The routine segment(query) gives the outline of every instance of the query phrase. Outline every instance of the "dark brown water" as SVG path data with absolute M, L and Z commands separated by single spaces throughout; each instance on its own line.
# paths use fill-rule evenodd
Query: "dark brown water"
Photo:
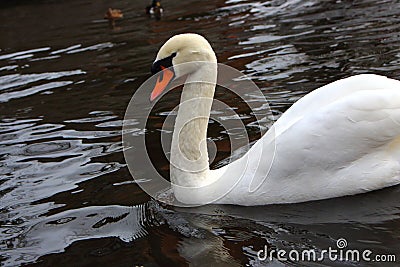
M 195 32 L 205 35 L 211 41 L 220 61 L 245 72 L 261 87 L 277 117 L 303 95 L 326 83 L 358 73 L 376 73 L 400 79 L 400 5 L 398 1 L 363 0 L 357 1 L 275 0 L 262 2 L 233 0 L 223 1 L 163 1 L 166 11 L 160 22 L 143 14 L 147 1 L 35 1 L 11 0 L 0 2 L 0 261 L 2 266 L 32 265 L 47 266 L 255 266 L 313 265 L 308 262 L 289 262 L 276 259 L 264 261 L 257 260 L 257 251 L 264 247 L 291 250 L 336 248 L 338 238 L 346 238 L 349 249 L 370 250 L 375 254 L 395 254 L 400 263 L 400 187 L 395 187 L 357 196 L 302 204 L 259 207 L 214 206 L 191 209 L 165 208 L 149 198 L 131 178 L 122 153 L 121 130 L 124 113 L 132 94 L 149 75 L 149 69 L 161 44 L 174 33 Z M 161 172 L 168 173 L 168 164 L 159 154 L 158 129 L 165 115 L 176 103 L 162 101 L 154 113 L 154 117 L 146 132 L 157 166 Z M 220 150 L 217 161 L 230 155 L 225 149 L 228 138 L 219 127 L 210 126 L 210 133 Z M 102 18 L 109 5 L 123 10 L 125 17 L 112 28 Z M 230 105 L 236 108 L 249 126 L 249 136 L 252 141 L 260 137 L 251 125 L 250 113 L 242 103 L 232 100 Z M 380 265 L 375 262 L 325 261 L 317 263 L 329 266 Z M 380 263 L 384 266 L 395 266 L 395 263 Z

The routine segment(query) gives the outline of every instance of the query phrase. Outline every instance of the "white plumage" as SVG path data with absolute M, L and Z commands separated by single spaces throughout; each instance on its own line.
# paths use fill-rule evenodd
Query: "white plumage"
M 187 204 L 202 204 L 211 203 L 248 205 L 260 205 L 276 203 L 293 203 L 356 194 L 391 186 L 400 183 L 400 81 L 372 74 L 365 74 L 342 79 L 317 89 L 303 97 L 284 113 L 268 132 L 241 158 L 217 170 L 208 170 L 207 148 L 201 143 L 206 139 L 207 121 L 193 120 L 189 126 L 183 126 L 188 119 L 187 114 L 209 116 L 212 101 L 200 100 L 201 97 L 212 100 L 215 86 L 209 83 L 199 84 L 186 84 L 183 90 L 181 99 L 192 101 L 190 105 L 180 105 L 171 148 L 171 161 L 175 163 L 171 168 L 171 178 L 174 183 L 173 189 L 177 200 Z M 208 81 L 215 79 L 216 73 L 201 68 L 183 71 L 176 65 L 195 60 L 216 62 L 215 55 L 207 41 L 201 36 L 194 34 L 185 34 L 172 37 L 159 51 L 157 60 L 165 58 L 173 53 L 177 53 L 172 61 L 176 76 L 188 75 L 203 78 Z M 196 153 L 202 156 L 193 164 L 203 170 L 196 172 L 182 170 L 184 158 Z M 183 154 L 178 153 L 183 145 Z

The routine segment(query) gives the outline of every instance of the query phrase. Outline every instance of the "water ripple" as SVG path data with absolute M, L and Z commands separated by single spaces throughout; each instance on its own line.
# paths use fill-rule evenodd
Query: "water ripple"
M 253 1 L 247 0 L 167 2 L 165 15 L 161 21 L 154 21 L 139 12 L 144 9 L 140 1 L 120 2 L 125 18 L 112 29 L 102 18 L 109 4 L 81 1 L 55 1 L 51 4 L 1 4 L 0 13 L 4 17 L 0 55 L 0 256 L 2 265 L 12 266 L 40 261 L 47 265 L 75 262 L 78 256 L 82 265 L 93 265 L 93 255 L 116 266 L 127 264 L 120 259 L 141 259 L 145 266 L 169 260 L 171 266 L 189 263 L 196 265 L 212 262 L 219 266 L 234 266 L 271 264 L 276 265 L 295 264 L 277 261 L 259 262 L 256 252 L 266 244 L 283 249 L 308 247 L 325 249 L 339 237 L 352 239 L 352 248 L 366 248 L 389 253 L 394 251 L 386 244 L 397 244 L 399 237 L 396 226 L 399 220 L 398 188 L 351 198 L 296 205 L 242 208 L 230 206 L 177 210 L 160 207 L 149 199 L 131 178 L 123 160 L 121 139 L 122 123 L 132 125 L 132 135 L 148 138 L 158 168 L 167 174 L 169 164 L 161 159 L 158 135 L 163 121 L 170 113 L 172 101 L 162 101 L 158 112 L 152 114 L 146 129 L 134 128 L 138 120 L 122 121 L 126 106 L 132 94 L 149 75 L 149 68 L 162 42 L 173 34 L 195 30 L 210 39 L 220 61 L 243 71 L 257 83 L 269 101 L 273 112 L 259 123 L 266 129 L 299 98 L 318 87 L 337 79 L 359 73 L 373 72 L 400 79 L 400 6 L 396 1 L 376 0 L 344 1 L 288 0 Z M 252 143 L 259 137 L 259 126 L 244 103 L 218 90 L 215 95 L 231 106 L 238 116 L 224 116 L 220 111 L 212 111 L 214 117 L 232 122 L 242 119 Z M 215 123 L 210 123 L 209 134 L 228 159 L 218 156 L 217 168 L 242 155 L 248 148 L 242 147 L 230 153 L 228 139 L 243 141 L 247 137 L 240 131 L 233 131 L 231 138 Z M 261 104 L 253 113 L 264 114 L 269 107 Z M 44 20 L 38 19 L 38 14 L 53 14 Z M 171 135 L 172 125 L 163 133 Z M 148 99 L 143 99 L 143 106 L 147 106 Z M 107 240 L 118 239 L 110 245 Z M 133 242 L 135 249 L 126 246 Z M 141 184 L 150 179 L 140 179 Z
M 148 234 L 144 227 L 149 225 L 144 220 L 149 215 L 145 214 L 146 210 L 143 205 L 129 207 L 108 205 L 110 206 L 88 207 L 74 210 L 70 210 L 48 217 L 43 220 L 34 219 L 35 222 L 28 232 L 23 235 L 19 236 L 14 233 L 13 237 L 3 241 L 8 245 L 3 251 L 10 252 L 10 256 L 3 264 L 12 265 L 34 261 L 41 255 L 60 252 L 64 251 L 65 246 L 77 241 L 92 238 L 117 237 L 126 242 L 129 242 Z
M 52 80 L 60 78 L 65 77 L 76 75 L 80 75 L 85 74 L 85 72 L 81 70 L 74 70 L 72 71 L 52 72 L 36 74 L 14 74 L 2 76 L 0 78 L 0 90 L 3 90 L 24 85 L 35 82 L 43 80 Z
M 32 49 L 24 51 L 18 52 L 13 53 L 9 54 L 0 55 L 0 60 L 11 59 L 17 59 L 22 57 L 29 56 L 29 57 L 34 53 L 42 52 L 47 51 L 51 49 L 50 47 L 44 47 L 42 48 Z

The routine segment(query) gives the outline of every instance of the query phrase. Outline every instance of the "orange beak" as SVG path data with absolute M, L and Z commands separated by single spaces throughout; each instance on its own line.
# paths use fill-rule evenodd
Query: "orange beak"
M 161 93 L 165 90 L 169 83 L 173 80 L 174 76 L 174 72 L 169 69 L 162 66 L 161 67 L 161 71 L 158 77 L 154 88 L 150 96 L 150 101 L 152 101 L 162 94 Z

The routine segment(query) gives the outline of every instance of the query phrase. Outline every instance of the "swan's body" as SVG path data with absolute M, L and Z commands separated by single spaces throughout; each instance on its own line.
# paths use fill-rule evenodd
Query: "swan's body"
M 175 196 L 180 201 L 187 204 L 205 204 L 210 203 L 248 205 L 257 205 L 301 202 L 356 194 L 391 186 L 400 183 L 400 81 L 372 74 L 359 75 L 340 80 L 317 89 L 303 97 L 284 113 L 267 133 L 241 158 L 217 170 L 210 170 L 208 166 L 208 155 L 205 140 L 217 73 L 216 68 L 212 67 L 217 61 L 211 46 L 203 37 L 195 34 L 183 34 L 172 37 L 160 50 L 153 66 L 154 73 L 163 68 L 164 75 L 169 74 L 164 71 L 163 64 L 168 62 L 172 65 L 175 76 L 188 75 L 182 94 L 174 131 L 171 150 L 171 179 Z M 201 64 L 193 68 L 187 67 L 183 68 L 178 64 L 193 61 L 202 61 L 212 63 L 203 68 Z M 152 100 L 162 92 L 154 90 Z

